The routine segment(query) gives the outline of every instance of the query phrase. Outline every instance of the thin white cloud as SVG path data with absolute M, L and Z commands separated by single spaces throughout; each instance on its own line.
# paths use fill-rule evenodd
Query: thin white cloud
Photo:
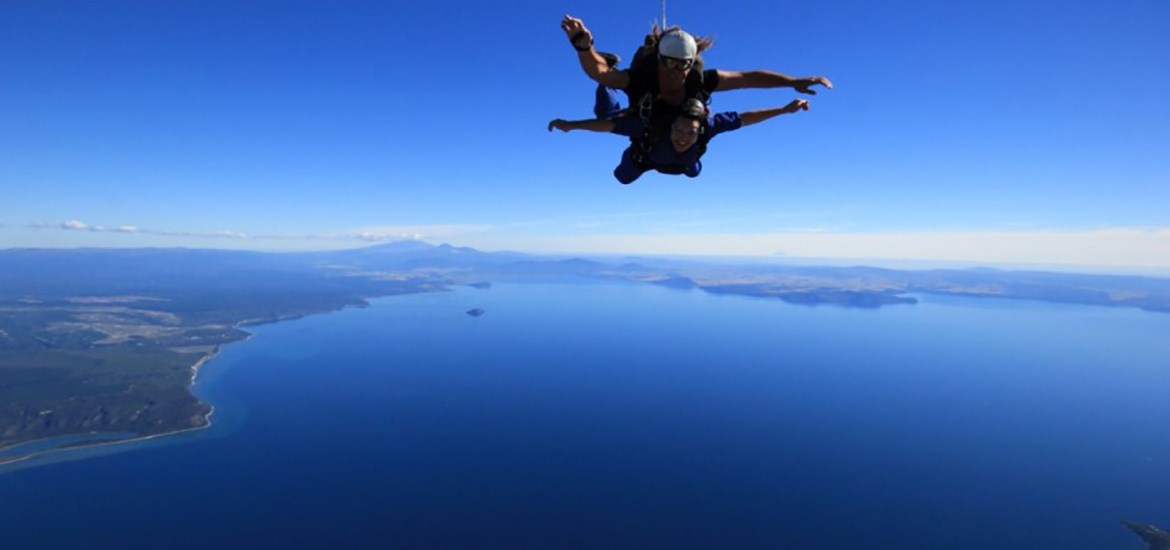
M 244 234 L 232 231 L 202 232 L 165 231 L 145 229 L 132 225 L 123 225 L 115 227 L 109 227 L 98 225 L 92 225 L 79 220 L 70 220 L 59 224 L 39 223 L 30 224 L 29 227 L 36 229 L 59 229 L 69 231 L 82 231 L 98 233 L 113 233 L 136 234 L 176 237 L 221 238 L 230 238 L 235 239 L 244 238 Z
M 417 233 L 383 233 L 361 232 L 350 237 L 369 242 L 379 242 L 406 239 L 421 240 L 424 235 Z
M 566 235 L 588 231 L 594 233 L 627 233 L 646 234 L 715 233 L 735 231 L 750 227 L 769 232 L 802 231 L 813 222 L 801 221 L 816 219 L 821 223 L 820 219 L 826 217 L 840 218 L 843 214 L 837 211 L 762 211 L 724 208 L 720 209 L 651 210 L 633 212 L 625 211 L 512 221 L 494 226 L 494 230 L 511 234 L 525 231 L 545 235 Z M 845 224 L 834 224 L 829 227 L 815 227 L 822 231 L 846 231 L 852 228 Z
M 797 230 L 727 233 L 670 231 L 601 233 L 580 227 L 575 233 L 528 230 L 516 232 L 516 227 L 462 224 L 365 227 L 342 233 L 294 235 L 290 234 L 252 235 L 234 231 L 194 232 L 152 230 L 129 225 L 107 228 L 72 219 L 60 224 L 32 224 L 32 228 L 158 236 L 180 238 L 227 239 L 244 242 L 283 242 L 296 249 L 313 242 L 370 243 L 410 240 L 442 240 L 489 250 L 514 250 L 542 253 L 651 254 L 754 256 L 778 256 L 851 260 L 910 260 L 996 264 L 1143 267 L 1170 271 L 1170 227 L 1120 227 L 1076 230 L 1049 230 L 1012 228 L 981 231 L 941 231 L 861 232 L 814 227 Z
M 136 234 L 167 237 L 244 240 L 303 241 L 365 242 L 370 243 L 410 240 L 444 239 L 465 235 L 492 231 L 492 226 L 459 224 L 404 226 L 379 226 L 363 228 L 341 233 L 317 234 L 273 234 L 251 235 L 242 232 L 226 230 L 210 232 L 199 232 L 147 229 L 132 225 L 123 225 L 116 227 L 109 227 L 94 225 L 78 220 L 71 220 L 61 223 L 34 223 L 29 226 L 35 229 L 58 229 L 68 231 L 82 231 L 98 233 L 115 233 Z
M 783 255 L 796 257 L 854 259 L 921 260 L 982 263 L 1086 265 L 1149 267 L 1170 270 L 1170 228 L 1123 228 L 1071 231 L 1034 230 L 1024 231 L 967 231 L 859 232 L 803 231 L 767 233 L 616 234 L 571 236 L 523 236 L 508 245 L 515 249 L 533 252 L 765 256 Z M 471 243 L 471 246 L 483 246 L 488 243 Z
M 562 229 L 568 227 L 583 229 L 591 229 L 613 225 L 618 223 L 634 221 L 642 225 L 654 224 L 674 226 L 677 219 L 687 219 L 699 223 L 709 223 L 697 221 L 707 217 L 718 219 L 729 217 L 740 217 L 744 215 L 742 211 L 729 209 L 719 209 L 703 210 L 694 209 L 690 210 L 670 210 L 628 211 L 549 218 L 529 219 L 509 222 L 496 228 L 519 230 L 526 228 L 543 227 Z
M 496 227 L 489 225 L 465 224 L 437 224 L 433 225 L 376 226 L 360 228 L 349 232 L 339 234 L 321 235 L 314 237 L 329 240 L 347 240 L 367 242 L 388 242 L 404 240 L 448 240 L 465 236 L 492 232 Z

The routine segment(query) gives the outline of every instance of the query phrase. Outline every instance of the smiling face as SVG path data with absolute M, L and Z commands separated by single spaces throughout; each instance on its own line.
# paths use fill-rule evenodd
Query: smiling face
M 675 152 L 681 153 L 689 149 L 695 145 L 700 134 L 701 128 L 701 122 L 697 119 L 688 117 L 680 116 L 674 122 L 671 127 L 670 139 Z

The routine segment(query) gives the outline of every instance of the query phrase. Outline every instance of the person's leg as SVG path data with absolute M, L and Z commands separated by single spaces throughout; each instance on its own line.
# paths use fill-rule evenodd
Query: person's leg
M 621 113 L 623 109 L 621 105 L 618 91 L 598 84 L 595 93 L 595 98 L 594 113 L 597 118 L 604 119 L 611 119 Z M 621 60 L 617 55 L 609 53 L 599 52 L 599 54 L 606 62 L 608 67 L 612 69 L 616 67 Z
M 643 173 L 647 171 L 647 168 L 634 160 L 633 156 L 632 145 L 624 151 L 620 162 L 613 172 L 616 179 L 623 184 L 630 184 L 639 178 Z
M 620 102 L 618 91 L 599 84 L 596 89 L 594 111 L 596 118 L 603 119 L 612 119 L 619 115 L 624 110 Z

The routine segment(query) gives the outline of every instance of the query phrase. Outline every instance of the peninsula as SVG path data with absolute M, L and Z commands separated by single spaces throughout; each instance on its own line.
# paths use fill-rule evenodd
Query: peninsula
M 367 305 L 367 299 L 398 294 L 441 291 L 460 286 L 486 290 L 499 283 L 587 278 L 656 285 L 680 291 L 740 295 L 794 305 L 861 308 L 913 307 L 920 295 L 943 294 L 979 298 L 1022 299 L 1170 312 L 1170 279 L 974 269 L 906 271 L 862 267 L 724 264 L 663 258 L 625 258 L 618 262 L 581 258 L 542 257 L 409 241 L 342 251 L 301 253 L 273 253 L 178 249 L 0 249 L 0 464 L 56 449 L 131 440 L 207 427 L 211 408 L 188 391 L 198 371 L 223 346 L 247 338 L 246 326 Z M 484 314 L 482 307 L 464 311 L 473 318 Z

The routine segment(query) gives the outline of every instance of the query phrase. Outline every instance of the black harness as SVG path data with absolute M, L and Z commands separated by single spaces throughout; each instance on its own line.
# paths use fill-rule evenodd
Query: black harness
M 664 132 L 669 132 L 669 128 L 679 111 L 671 106 L 666 105 L 659 99 L 660 91 L 655 63 L 658 57 L 652 52 L 645 53 L 641 48 L 636 55 L 629 71 L 632 80 L 626 90 L 631 103 L 626 116 L 636 116 L 642 121 L 642 129 L 639 135 L 631 137 L 631 151 L 633 160 L 642 166 L 655 169 L 662 173 L 680 174 L 685 172 L 686 167 L 678 166 L 652 166 L 649 160 L 650 154 L 659 141 Z M 697 98 L 705 104 L 709 103 L 710 95 L 705 89 L 702 69 L 693 68 L 686 78 L 684 103 L 691 98 Z M 710 136 L 704 120 L 696 146 L 699 159 L 705 153 Z

